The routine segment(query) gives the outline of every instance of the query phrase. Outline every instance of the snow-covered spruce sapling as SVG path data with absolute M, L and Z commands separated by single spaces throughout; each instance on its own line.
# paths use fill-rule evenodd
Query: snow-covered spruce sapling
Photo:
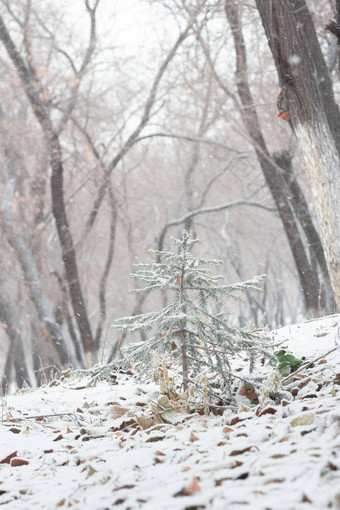
M 189 385 L 195 385 L 195 379 L 204 373 L 217 375 L 219 385 L 214 378 L 214 390 L 209 386 L 210 394 L 216 394 L 216 387 L 219 397 L 232 398 L 234 378 L 243 379 L 234 373 L 230 362 L 235 356 L 240 355 L 249 359 L 251 374 L 256 357 L 273 358 L 267 337 L 252 333 L 248 330 L 232 326 L 226 313 L 214 313 L 209 305 L 215 303 L 221 304 L 222 296 L 239 300 L 239 291 L 251 290 L 260 291 L 264 275 L 256 277 L 248 281 L 230 285 L 219 284 L 223 276 L 214 276 L 210 270 L 211 266 L 222 264 L 221 261 L 196 257 L 191 253 L 192 247 L 201 242 L 184 231 L 181 239 L 171 239 L 178 249 L 177 253 L 153 250 L 148 252 L 156 256 L 159 262 L 135 265 L 132 277 L 141 280 L 146 286 L 141 289 L 135 289 L 134 292 L 168 291 L 174 297 L 171 303 L 158 311 L 116 319 L 111 326 L 116 330 L 133 333 L 139 330 L 151 331 L 151 336 L 147 341 L 131 345 L 124 351 L 125 359 L 131 362 L 137 362 L 143 371 L 151 371 L 153 352 L 169 362 L 177 362 L 182 372 L 182 385 L 184 392 L 188 392 Z M 259 386 L 248 377 L 247 381 Z

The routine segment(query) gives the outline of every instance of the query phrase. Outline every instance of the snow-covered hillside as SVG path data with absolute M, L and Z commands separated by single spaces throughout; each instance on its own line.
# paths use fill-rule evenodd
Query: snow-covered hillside
M 284 510 L 340 508 L 340 362 L 338 349 L 328 353 L 337 346 L 340 324 L 340 315 L 283 328 L 273 333 L 276 341 L 298 357 L 319 358 L 312 366 L 301 370 L 289 385 L 290 397 L 279 405 L 270 405 L 261 409 L 242 396 L 239 410 L 226 409 L 222 416 L 186 415 L 180 408 L 163 416 L 146 415 L 146 410 L 159 399 L 158 386 L 152 382 L 137 382 L 133 374 L 114 374 L 111 382 L 103 381 L 90 388 L 91 377 L 79 378 L 72 375 L 47 387 L 20 392 L 0 400 L 2 415 L 0 430 L 0 507 L 27 510 L 65 508 L 100 510 L 109 509 L 223 509 L 234 510 L 242 508 Z

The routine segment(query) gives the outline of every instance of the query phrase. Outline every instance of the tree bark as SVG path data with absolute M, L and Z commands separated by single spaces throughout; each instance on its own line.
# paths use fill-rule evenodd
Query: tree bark
M 287 186 L 286 192 L 290 199 L 295 215 L 303 230 L 310 250 L 310 258 L 315 260 L 317 264 L 316 272 L 319 268 L 322 279 L 322 283 L 320 283 L 319 299 L 321 308 L 328 313 L 333 313 L 334 307 L 334 297 L 326 260 L 320 237 L 318 232 L 313 223 L 306 199 L 302 190 L 294 174 L 291 162 L 292 158 L 286 150 L 278 154 L 276 152 L 273 157 L 278 166 L 282 169 L 284 179 Z
M 340 119 L 339 110 L 334 98 L 331 80 L 317 38 L 311 16 L 308 10 L 305 0 L 274 0 L 267 2 L 255 0 L 261 18 L 278 73 L 280 85 L 286 95 L 288 103 L 289 122 L 294 133 L 310 174 L 313 194 L 322 242 L 334 293 L 337 310 L 340 309 L 340 206 L 339 200 L 340 192 Z
M 267 184 L 271 193 L 281 219 L 297 269 L 304 296 L 307 313 L 316 316 L 318 308 L 318 296 L 319 290 L 317 280 L 309 262 L 294 214 L 285 191 L 285 185 L 282 174 L 272 161 L 264 139 L 249 85 L 248 77 L 246 52 L 238 6 L 232 0 L 226 0 L 225 7 L 227 18 L 231 28 L 234 41 L 236 57 L 236 83 L 242 107 L 240 111 L 244 124 L 253 143 L 256 154 Z

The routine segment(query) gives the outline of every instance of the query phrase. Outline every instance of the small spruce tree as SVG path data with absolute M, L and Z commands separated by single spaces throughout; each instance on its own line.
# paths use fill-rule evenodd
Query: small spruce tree
M 184 231 L 181 239 L 171 239 L 179 249 L 177 253 L 150 250 L 149 253 L 156 255 L 160 262 L 134 265 L 135 271 L 131 276 L 144 282 L 146 286 L 142 289 L 135 289 L 133 292 L 170 291 L 174 297 L 171 303 L 158 311 L 117 319 L 111 324 L 114 329 L 132 333 L 139 330 L 152 331 L 150 338 L 144 342 L 131 344 L 125 351 L 126 360 L 138 362 L 144 370 L 150 370 L 153 358 L 153 350 L 161 358 L 177 362 L 181 368 L 183 389 L 186 393 L 190 383 L 194 383 L 196 377 L 204 372 L 218 374 L 220 379 L 219 393 L 233 399 L 232 394 L 232 383 L 236 376 L 232 371 L 231 360 L 237 355 L 248 356 L 251 374 L 256 357 L 260 354 L 268 358 L 272 357 L 268 338 L 231 325 L 227 314 L 223 312 L 214 314 L 209 305 L 211 301 L 220 304 L 223 296 L 240 300 L 239 291 L 250 290 L 261 291 L 260 286 L 265 276 L 259 276 L 242 283 L 227 285 L 220 284 L 221 276 L 214 276 L 210 270 L 211 266 L 222 264 L 222 261 L 202 259 L 193 255 L 191 250 L 199 241 Z

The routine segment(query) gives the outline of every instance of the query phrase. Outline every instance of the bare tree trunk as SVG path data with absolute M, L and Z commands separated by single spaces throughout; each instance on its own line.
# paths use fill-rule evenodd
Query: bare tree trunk
M 250 89 L 248 80 L 247 61 L 246 52 L 238 6 L 231 0 L 226 0 L 225 7 L 227 17 L 233 34 L 236 56 L 236 81 L 238 92 L 242 106 L 240 110 L 244 124 L 254 145 L 255 151 L 266 181 L 278 210 L 290 247 L 296 266 L 304 296 L 307 313 L 316 316 L 318 309 L 318 298 L 319 288 L 308 259 L 292 209 L 285 191 L 285 184 L 281 174 L 272 162 L 263 136 Z
M 334 98 L 331 80 L 317 38 L 311 16 L 304 0 L 274 0 L 267 2 L 255 0 L 262 21 L 277 70 L 281 87 L 285 93 L 288 103 L 289 122 L 294 133 L 310 174 L 313 193 L 321 237 L 335 298 L 336 306 L 340 310 L 340 170 L 340 119 L 339 110 Z
M 287 185 L 287 194 L 289 197 L 296 216 L 305 234 L 310 251 L 310 258 L 315 259 L 317 266 L 313 272 L 315 272 L 319 269 L 322 277 L 323 285 L 320 284 L 320 304 L 322 308 L 327 313 L 333 313 L 334 309 L 334 297 L 326 260 L 320 237 L 313 223 L 306 199 L 302 190 L 294 174 L 291 162 L 291 157 L 286 150 L 279 154 L 275 153 L 273 157 L 278 166 L 282 169 L 284 179 Z
M 0 321 L 5 327 L 4 329 L 8 337 L 10 343 L 5 364 L 1 385 L 3 394 L 5 394 L 6 387 L 10 381 L 11 369 L 14 369 L 16 383 L 19 388 L 21 388 L 23 384 L 30 384 L 30 379 L 25 358 L 23 347 L 23 343 L 19 328 L 16 326 L 15 314 L 8 297 L 4 293 L 0 287 Z
M 73 240 L 66 212 L 64 197 L 63 167 L 62 152 L 58 134 L 54 128 L 50 117 L 49 108 L 44 99 L 44 90 L 31 64 L 26 65 L 13 42 L 1 16 L 0 18 L 0 36 L 9 56 L 17 70 L 26 94 L 30 102 L 35 115 L 40 124 L 44 134 L 49 152 L 52 170 L 51 182 L 52 206 L 60 242 L 66 277 L 68 283 L 71 300 L 75 317 L 80 333 L 85 353 L 90 361 L 90 355 L 93 354 L 94 341 L 81 288 Z M 73 97 L 70 107 L 71 111 L 74 105 L 75 98 Z
M 62 316 L 66 321 L 68 329 L 68 331 L 74 347 L 76 358 L 80 367 L 85 368 L 81 346 L 75 331 L 73 321 L 71 316 L 69 312 L 68 305 L 69 298 L 66 285 L 64 279 L 59 275 L 57 271 L 52 271 L 52 273 L 56 278 L 58 282 L 62 297 L 62 302 L 60 305 L 60 312 Z
M 115 243 L 116 227 L 117 217 L 116 202 L 114 194 L 110 184 L 108 192 L 110 204 L 111 214 L 110 226 L 109 245 L 106 263 L 103 272 L 100 282 L 99 290 L 100 316 L 95 336 L 95 341 L 96 351 L 98 351 L 103 330 L 103 328 L 106 318 L 106 287 L 107 281 L 110 271 L 113 259 Z
M 51 185 L 53 213 L 55 219 L 63 257 L 66 279 L 68 283 L 71 301 L 75 317 L 79 330 L 88 364 L 91 364 L 91 356 L 95 357 L 94 346 L 94 341 L 82 292 L 73 239 L 67 217 L 64 199 L 63 172 L 62 154 L 58 136 L 53 134 L 49 141 L 52 168 Z

